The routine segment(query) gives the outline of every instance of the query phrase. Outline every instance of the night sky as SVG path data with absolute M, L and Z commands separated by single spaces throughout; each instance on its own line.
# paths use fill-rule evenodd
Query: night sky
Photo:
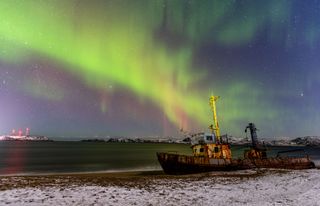
M 320 135 L 320 57 L 320 1 L 302 0 L 254 0 L 248 1 L 224 0 L 86 0 L 0 0 L 0 134 L 8 134 L 14 128 L 31 128 L 31 133 L 52 136 L 78 137 L 83 136 L 121 136 L 178 135 L 181 128 L 186 131 L 197 132 L 206 130 L 211 123 L 212 116 L 209 106 L 209 97 L 213 94 L 221 97 L 217 103 L 219 121 L 221 132 L 244 137 L 244 129 L 248 122 L 255 122 L 259 130 L 258 135 L 264 137 Z

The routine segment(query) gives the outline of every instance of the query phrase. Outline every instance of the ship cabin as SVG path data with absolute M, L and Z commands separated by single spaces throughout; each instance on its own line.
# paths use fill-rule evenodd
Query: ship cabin
M 230 146 L 229 144 L 222 141 L 221 136 L 220 138 L 216 138 L 215 134 L 209 133 L 198 133 L 193 136 L 194 141 L 191 147 L 193 152 L 193 155 L 197 157 L 206 157 L 218 159 L 231 159 L 231 151 Z

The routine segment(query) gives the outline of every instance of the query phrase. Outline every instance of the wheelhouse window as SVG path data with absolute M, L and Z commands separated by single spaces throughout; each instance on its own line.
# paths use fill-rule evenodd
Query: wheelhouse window
M 206 136 L 206 140 L 209 141 L 213 141 L 213 140 L 212 136 Z
M 219 148 L 218 147 L 214 147 L 214 152 L 217 153 L 219 152 Z

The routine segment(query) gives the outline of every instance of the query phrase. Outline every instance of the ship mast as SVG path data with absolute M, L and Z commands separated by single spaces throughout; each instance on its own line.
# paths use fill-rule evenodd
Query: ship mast
M 220 137 L 221 139 L 219 125 L 218 123 L 216 111 L 216 101 L 221 97 L 219 96 L 211 96 L 209 101 L 210 107 L 211 105 L 211 109 L 213 113 L 214 128 L 212 124 L 210 127 L 212 133 L 215 133 L 215 135 L 218 141 L 220 142 Z

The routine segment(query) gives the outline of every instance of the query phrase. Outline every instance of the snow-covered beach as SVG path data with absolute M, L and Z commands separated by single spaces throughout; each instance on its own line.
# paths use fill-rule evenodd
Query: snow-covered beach
M 4 176 L 0 177 L 1 182 L 0 201 L 0 205 L 320 205 L 320 200 L 319 196 L 320 188 L 320 169 L 295 171 L 279 170 L 248 171 L 217 173 L 211 173 L 183 176 L 167 176 L 160 173 L 145 172 L 129 173 L 69 175 L 49 176 Z

